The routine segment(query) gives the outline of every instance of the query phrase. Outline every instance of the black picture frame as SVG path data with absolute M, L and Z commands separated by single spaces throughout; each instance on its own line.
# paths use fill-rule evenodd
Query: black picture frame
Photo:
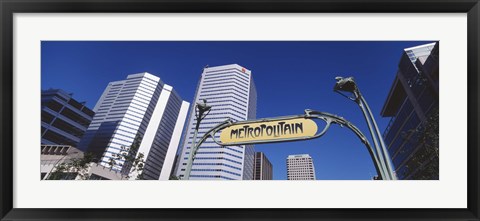
M 140 219 L 185 220 L 209 220 L 216 219 L 247 220 L 271 220 L 275 219 L 290 220 L 322 219 L 353 220 L 480 220 L 479 193 L 479 143 L 478 128 L 479 62 L 479 24 L 480 5 L 478 0 L 369 0 L 260 0 L 251 1 L 242 0 L 111 0 L 69 1 L 65 0 L 0 0 L 1 17 L 0 66 L 1 98 L 0 169 L 1 173 L 0 178 L 0 220 L 65 220 L 69 219 L 84 220 L 136 220 Z M 433 13 L 467 13 L 468 27 L 468 162 L 468 208 L 464 209 L 21 209 L 13 208 L 13 126 L 13 63 L 13 13 L 84 13 L 117 13 L 121 12 L 152 13 L 192 12 L 197 13 L 209 12 L 214 13 L 220 12 L 243 13 L 247 12 L 260 13 L 296 12 L 325 13 L 412 13 L 416 12 Z

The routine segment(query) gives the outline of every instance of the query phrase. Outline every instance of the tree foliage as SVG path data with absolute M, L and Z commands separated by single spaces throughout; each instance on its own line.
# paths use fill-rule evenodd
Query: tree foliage
M 432 110 L 430 115 L 416 129 L 406 132 L 410 135 L 407 141 L 414 143 L 417 149 L 413 154 L 411 158 L 407 163 L 406 168 L 403 175 L 409 179 L 420 180 L 424 180 L 439 179 L 439 112 L 437 107 L 436 109 Z
M 61 180 L 70 179 L 89 180 L 89 175 L 88 171 L 89 169 L 89 165 L 94 159 L 94 155 L 90 153 L 85 153 L 82 158 L 78 158 L 66 159 L 65 162 L 56 165 L 53 170 L 49 175 L 47 179 L 50 180 Z
M 111 169 L 117 167 L 121 168 L 123 174 L 125 174 L 126 178 L 129 179 L 131 174 L 137 174 L 136 177 L 137 180 L 142 180 L 144 179 L 142 171 L 143 171 L 145 162 L 144 161 L 144 153 L 138 153 L 142 139 L 141 135 L 137 134 L 131 146 L 129 147 L 122 146 L 120 152 L 115 154 L 113 158 L 110 158 L 108 163 Z
M 110 158 L 108 164 L 110 169 L 119 168 L 121 169 L 121 173 L 125 175 L 125 178 L 129 179 L 131 174 L 137 174 L 135 178 L 138 180 L 144 179 L 142 172 L 144 168 L 144 153 L 137 153 L 141 143 L 142 137 L 138 134 L 129 148 L 122 146 L 120 152 L 114 155 L 113 158 Z M 86 152 L 82 158 L 69 159 L 55 166 L 53 170 L 48 176 L 47 180 L 57 180 L 74 179 L 87 180 L 90 178 L 89 173 L 89 164 L 95 161 L 94 155 Z

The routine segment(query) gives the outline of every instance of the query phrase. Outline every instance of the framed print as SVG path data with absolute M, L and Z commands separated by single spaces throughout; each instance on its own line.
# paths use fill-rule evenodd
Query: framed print
M 253 2 L 231 1 L 44 1 L 1 1 L 2 16 L 1 67 L 2 98 L 1 169 L 1 220 L 101 219 L 144 219 L 193 220 L 200 219 L 287 219 L 292 220 L 325 219 L 479 220 L 478 107 L 478 1 L 338 1 L 259 1 Z

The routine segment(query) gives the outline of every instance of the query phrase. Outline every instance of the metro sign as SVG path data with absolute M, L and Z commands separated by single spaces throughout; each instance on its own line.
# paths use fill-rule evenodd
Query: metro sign
M 223 129 L 220 135 L 220 140 L 222 145 L 235 145 L 247 143 L 258 143 L 275 142 L 299 140 L 312 138 L 316 133 L 318 129 L 317 125 L 313 120 L 302 117 L 289 119 L 261 120 L 234 124 Z

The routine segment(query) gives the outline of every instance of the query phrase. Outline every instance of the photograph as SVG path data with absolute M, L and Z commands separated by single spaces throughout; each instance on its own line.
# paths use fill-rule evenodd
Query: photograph
M 365 180 L 373 182 L 380 180 L 440 180 L 439 155 L 439 40 L 401 41 L 61 41 L 47 40 L 41 42 L 41 132 L 40 179 L 46 182 L 53 180 L 152 180 L 181 182 L 185 180 L 252 181 L 287 180 L 301 182 L 328 180 Z
M 479 76 L 479 40 L 480 0 L 384 1 L 246 1 L 94 0 L 84 1 L 48 0 L 22 1 L 0 0 L 2 23 L 1 59 L 2 105 L 0 163 L 0 220 L 346 220 L 479 220 L 480 208 L 478 116 Z

